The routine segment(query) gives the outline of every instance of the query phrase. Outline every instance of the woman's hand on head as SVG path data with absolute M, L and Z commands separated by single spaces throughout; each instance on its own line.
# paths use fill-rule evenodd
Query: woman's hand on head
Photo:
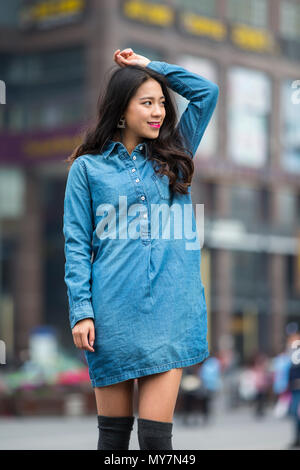
M 136 54 L 131 48 L 127 48 L 122 51 L 119 49 L 114 52 L 113 60 L 121 67 L 124 67 L 132 65 L 138 65 L 143 66 L 145 67 L 150 61 L 149 59 L 141 55 Z
M 72 330 L 73 339 L 76 347 L 80 349 L 88 350 L 89 351 L 94 352 L 93 346 L 95 338 L 94 320 L 90 318 L 85 319 L 81 320 L 76 323 Z

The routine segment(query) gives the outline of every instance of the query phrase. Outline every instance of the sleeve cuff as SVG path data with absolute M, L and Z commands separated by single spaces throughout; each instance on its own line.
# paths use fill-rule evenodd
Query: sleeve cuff
M 165 72 L 166 63 L 162 61 L 150 61 L 147 65 L 146 67 L 148 67 L 160 73 L 164 74 Z
M 91 301 L 85 301 L 76 304 L 72 306 L 72 308 L 70 311 L 70 321 L 71 329 L 74 327 L 77 322 L 81 320 L 86 318 L 90 318 L 94 319 L 94 314 L 92 305 Z

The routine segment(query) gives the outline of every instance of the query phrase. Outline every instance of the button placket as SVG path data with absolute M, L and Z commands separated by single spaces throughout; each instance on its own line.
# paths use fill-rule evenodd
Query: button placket
M 135 167 L 134 162 L 137 158 L 134 154 L 131 159 L 127 157 L 131 157 L 127 151 L 127 155 L 124 154 L 124 161 L 134 179 L 134 183 L 137 195 L 141 204 L 143 200 L 144 201 L 145 212 L 140 212 L 140 235 L 141 239 L 144 244 L 149 243 L 150 239 L 151 241 L 149 228 L 148 207 L 147 198 L 144 191 L 143 183 L 138 174 L 138 169 Z M 140 145 L 139 150 L 141 150 L 144 148 Z

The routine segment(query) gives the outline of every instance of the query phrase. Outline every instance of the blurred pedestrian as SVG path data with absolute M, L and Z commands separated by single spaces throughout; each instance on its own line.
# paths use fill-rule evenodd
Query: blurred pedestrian
M 291 363 L 289 371 L 289 379 L 288 383 L 289 389 L 291 393 L 291 400 L 288 415 L 293 419 L 294 423 L 294 438 L 293 442 L 289 445 L 288 449 L 300 449 L 300 334 L 296 339 L 297 343 L 295 348 L 291 347 Z
M 291 364 L 291 359 L 289 351 L 288 344 L 285 350 L 280 353 L 274 357 L 271 363 L 272 381 L 272 390 L 275 397 L 275 401 L 274 414 L 277 418 L 281 418 L 287 415 L 288 410 L 290 393 L 289 390 L 289 371 Z
M 212 406 L 217 394 L 221 387 L 221 364 L 219 359 L 216 354 L 215 356 L 211 356 L 203 362 L 199 369 L 199 376 L 202 383 L 202 387 L 204 392 L 204 416 L 206 423 L 210 420 L 212 412 Z
M 198 412 L 200 403 L 201 403 L 200 397 L 201 393 L 201 381 L 194 369 L 188 367 L 184 369 L 180 387 L 182 398 L 182 420 L 183 424 L 187 425 L 191 423 L 191 418 L 193 415 L 195 419 Z M 196 422 L 196 419 L 193 421 Z
M 265 415 L 265 411 L 267 403 L 268 393 L 270 388 L 271 382 L 271 375 L 269 367 L 269 361 L 265 354 L 259 352 L 255 357 L 253 363 L 252 369 L 254 376 L 255 391 L 254 402 L 254 412 L 256 417 L 262 417 Z

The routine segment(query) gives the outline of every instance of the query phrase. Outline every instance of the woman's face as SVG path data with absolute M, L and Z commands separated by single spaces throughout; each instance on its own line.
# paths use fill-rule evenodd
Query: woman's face
M 165 107 L 165 98 L 162 91 L 161 85 L 155 79 L 149 79 L 140 86 L 135 94 L 131 99 L 124 114 L 126 123 L 125 134 L 129 137 L 138 139 L 143 138 L 154 139 L 158 137 L 162 123 L 163 123 L 166 114 Z M 149 123 L 155 124 L 151 126 Z

